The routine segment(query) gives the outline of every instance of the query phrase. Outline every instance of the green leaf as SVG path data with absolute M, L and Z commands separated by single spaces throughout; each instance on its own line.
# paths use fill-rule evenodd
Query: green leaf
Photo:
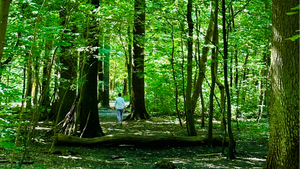
M 290 9 L 295 10 L 296 10 L 300 9 L 300 5 L 297 6 L 293 8 Z
M 298 35 L 294 35 L 294 36 L 286 39 L 286 40 L 290 40 L 294 41 L 298 39 L 300 37 L 299 33 Z
M 293 15 L 299 13 L 297 12 L 288 12 L 287 15 Z

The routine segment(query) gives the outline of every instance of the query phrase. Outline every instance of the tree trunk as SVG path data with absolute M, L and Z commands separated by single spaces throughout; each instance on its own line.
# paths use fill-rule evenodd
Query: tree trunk
M 192 12 L 192 0 L 188 0 L 187 8 L 187 12 L 188 30 L 188 50 L 187 77 L 186 99 L 186 109 L 187 121 L 188 125 L 187 125 L 190 137 L 191 136 L 195 136 L 197 135 L 194 123 L 194 119 L 192 109 L 192 101 L 191 97 L 192 85 L 192 70 L 193 64 L 192 66 L 193 42 L 193 29 Z
M 100 60 L 98 62 L 98 103 L 101 103 L 102 106 L 103 102 L 103 94 L 104 96 L 103 91 L 104 93 L 103 88 L 103 84 L 104 78 L 103 80 L 104 75 L 103 68 L 103 27 L 100 27 L 99 34 L 99 46 L 101 51 L 100 54 Z
M 60 62 L 66 69 L 67 70 L 61 69 L 60 74 L 60 85 L 58 95 L 59 96 L 58 101 L 58 105 L 61 105 L 62 103 L 61 111 L 60 109 L 59 121 L 63 120 L 65 116 L 69 111 L 70 110 L 74 100 L 76 96 L 76 91 L 72 89 L 71 89 L 70 85 L 71 86 L 73 81 L 76 77 L 76 72 L 75 68 L 76 62 L 75 58 L 71 56 L 71 54 L 66 50 L 70 51 L 71 50 L 70 48 L 66 49 L 62 48 L 63 50 L 64 56 L 60 57 Z M 63 100 L 63 96 L 65 95 L 65 97 Z M 66 92 L 66 96 L 65 94 Z
M 258 124 L 260 120 L 261 119 L 264 105 L 265 95 L 265 89 L 263 83 L 264 85 L 264 78 L 262 78 L 267 76 L 268 75 L 264 72 L 266 72 L 265 70 L 261 70 L 260 77 L 262 77 L 259 82 L 259 103 L 258 107 L 257 120 Z
M 234 13 L 234 9 L 232 4 L 230 4 L 230 13 L 232 25 L 232 27 L 230 27 L 230 31 L 235 31 L 235 27 L 234 16 L 235 18 Z M 230 87 L 234 86 L 233 85 L 233 58 L 231 55 L 230 62 Z M 237 54 L 236 46 L 238 45 L 235 45 L 235 51 Z
M 130 118 L 130 119 L 134 120 L 135 119 L 148 119 L 149 117 L 145 107 L 145 95 L 144 90 L 145 86 L 144 81 L 144 56 L 145 34 L 145 14 L 146 4 L 145 0 L 135 0 L 135 4 L 134 5 L 135 9 L 134 20 L 134 26 L 133 49 L 133 58 L 134 64 L 133 62 L 132 83 L 132 105 L 131 114 L 126 119 Z
M 71 89 L 70 85 L 71 86 L 73 81 L 76 77 L 76 68 L 75 70 L 76 61 L 75 57 L 72 56 L 72 51 L 71 47 L 67 46 L 61 46 L 61 51 L 62 55 L 59 57 L 59 61 L 63 68 L 59 69 L 60 77 L 59 81 L 60 80 L 58 89 L 59 89 L 58 93 L 58 97 L 55 101 L 53 105 L 51 110 L 51 114 L 58 115 L 59 115 L 58 120 L 59 121 L 63 120 L 64 118 L 71 108 L 71 107 L 76 96 L 76 91 Z M 62 19 L 62 23 L 61 23 L 64 27 L 66 24 L 66 12 L 64 7 L 60 12 L 60 18 Z M 66 31 L 65 31 L 66 34 L 70 32 Z M 65 37 L 62 39 L 66 41 Z
M 131 103 L 131 98 L 132 82 L 132 37 L 131 28 L 132 27 L 128 26 L 128 59 L 127 63 L 128 79 L 128 92 L 130 97 L 130 101 Z
M 262 116 L 264 108 L 266 104 L 266 90 L 268 82 L 267 79 L 268 73 L 267 75 L 268 70 L 267 59 L 267 54 L 266 52 L 263 56 L 263 60 L 265 64 L 266 67 L 263 67 L 261 71 L 261 76 L 260 76 L 261 78 L 259 84 L 259 94 L 260 94 L 259 98 L 259 102 L 260 104 L 258 108 L 257 120 L 258 124 Z
M 213 119 L 213 100 L 215 87 L 217 75 L 218 56 L 218 47 L 217 49 L 218 43 L 218 0 L 215 0 L 214 5 L 214 13 L 213 17 L 214 23 L 214 27 L 213 32 L 214 30 L 213 37 L 213 44 L 216 45 L 213 49 L 212 47 L 212 53 L 211 72 L 211 79 L 212 79 L 210 95 L 210 105 L 209 120 L 208 135 L 208 139 L 211 140 L 213 136 L 212 127 L 213 129 L 212 117 Z
M 32 99 L 31 97 L 32 93 L 32 65 L 31 67 L 32 63 L 32 58 L 31 54 L 28 54 L 27 70 L 27 84 L 26 89 L 28 99 L 27 97 L 26 102 L 26 109 L 31 109 Z
M 91 138 L 82 138 L 71 136 L 65 135 L 58 133 L 57 138 L 57 145 L 66 145 L 89 146 L 119 146 L 120 144 L 124 144 L 149 147 L 150 146 L 156 147 L 169 146 L 201 146 L 208 145 L 209 142 L 207 138 L 202 136 L 196 136 L 190 137 L 182 136 L 164 135 L 144 136 L 129 134 L 109 135 L 101 137 Z M 221 146 L 223 138 L 219 137 L 212 138 L 212 144 L 215 146 Z M 228 146 L 229 141 L 228 138 L 225 142 L 225 146 Z
M 125 78 L 124 80 L 123 87 L 123 93 L 122 91 L 123 95 L 124 96 L 128 95 L 128 91 L 127 93 L 128 89 L 127 91 L 128 85 L 128 79 Z
M 87 62 L 85 65 L 86 75 L 86 81 L 83 86 L 83 88 L 81 92 L 82 96 L 82 101 L 80 107 L 80 126 L 81 136 L 87 138 L 91 138 L 96 137 L 103 136 L 104 134 L 100 125 L 99 120 L 98 110 L 97 93 L 97 85 L 98 63 L 98 59 L 94 56 L 98 56 L 98 49 L 99 43 L 98 39 L 96 35 L 97 24 L 98 24 L 95 18 L 92 18 L 91 22 L 90 31 L 88 36 L 91 41 L 91 47 Z M 92 0 L 92 4 L 97 8 L 99 7 L 99 0 Z
M 222 116 L 221 125 L 221 130 L 224 130 L 224 133 L 222 147 L 222 154 L 224 154 L 224 143 L 227 138 L 226 124 L 225 107 L 225 93 L 224 89 L 225 89 L 224 85 L 222 84 L 218 78 L 216 80 L 216 84 L 217 84 L 220 90 L 221 96 L 221 112 Z
M 108 29 L 105 36 L 104 41 L 104 46 L 105 50 L 104 57 L 104 76 L 103 81 L 104 79 L 104 84 L 103 101 L 101 107 L 108 108 L 110 108 L 109 101 L 109 96 L 110 82 L 109 78 L 110 60 L 110 28 L 106 28 Z
M 296 0 L 289 1 L 279 0 L 272 0 L 272 23 L 273 27 L 272 32 L 271 78 L 271 89 L 270 112 L 270 120 L 269 124 L 270 132 L 269 147 L 266 164 L 265 168 L 280 168 L 299 169 L 299 39 L 293 41 L 286 39 L 296 35 L 299 28 L 299 14 L 297 13 L 293 15 L 287 15 L 288 12 L 291 12 L 291 8 L 296 7 L 300 3 Z
M 236 118 L 238 117 L 239 111 L 239 97 L 241 83 L 241 81 L 239 85 L 239 77 L 238 62 L 238 53 L 237 48 L 236 50 L 237 45 L 235 45 L 235 50 L 234 54 L 235 60 L 235 88 L 236 92 L 235 90 L 236 98 Z M 238 128 L 238 122 L 237 124 L 237 130 Z
M 44 120 L 45 119 L 48 117 L 48 113 L 50 113 L 46 110 L 50 107 L 50 97 L 49 99 L 50 92 L 49 87 L 47 83 L 47 79 L 49 72 L 50 74 L 51 57 L 50 55 L 52 47 L 52 41 L 46 40 L 45 49 L 45 57 L 43 61 L 44 63 L 42 77 L 42 85 L 41 94 L 42 96 L 45 92 L 45 96 L 41 101 L 41 105 L 43 108 L 43 114 L 41 118 L 42 119 Z
M 183 35 L 185 30 L 184 25 L 181 21 L 180 24 L 181 29 L 180 33 L 181 37 L 180 35 L 181 42 L 180 44 L 182 57 L 181 68 L 182 83 L 181 87 L 182 85 L 182 92 L 183 98 L 185 118 L 187 119 L 186 103 L 185 86 L 185 82 L 184 65 L 185 59 L 184 50 L 183 45 L 184 47 Z M 190 134 L 188 133 L 190 133 L 188 129 L 188 128 L 187 126 L 187 132 L 189 136 Z M 187 122 L 186 125 L 188 125 L 188 121 L 185 122 Z
M 230 62 L 230 88 L 232 88 L 233 84 L 233 58 L 231 55 Z
M 225 93 L 224 89 L 225 89 L 224 85 L 221 83 L 219 79 L 217 79 L 216 82 L 217 86 L 218 85 L 221 95 L 221 112 L 222 116 L 221 125 L 221 130 L 224 130 L 225 128 L 226 123 L 225 125 L 225 122 L 227 121 L 223 120 L 223 117 L 225 120 L 225 113 L 224 115 L 225 109 Z
M 245 85 L 245 81 L 247 80 L 247 75 L 248 71 L 247 64 L 250 54 L 250 51 L 248 51 L 244 62 L 243 69 L 243 75 L 241 83 L 242 95 L 243 104 L 246 102 L 246 96 L 247 86 L 249 85 Z M 243 107 L 243 105 L 241 106 Z
M 227 66 L 228 52 L 228 46 L 226 28 L 226 15 L 225 0 L 222 0 L 222 18 L 223 32 L 224 50 L 224 72 L 225 86 L 227 101 L 227 121 L 229 138 L 230 142 L 229 140 L 228 157 L 229 159 L 233 159 L 235 158 L 234 151 L 234 140 L 232 131 L 231 126 L 231 108 L 230 95 L 228 81 L 228 70 Z
M 39 63 L 39 59 L 40 58 L 36 57 L 34 59 L 34 81 L 33 85 L 34 89 L 33 93 L 34 95 L 33 102 L 36 107 L 38 103 L 39 84 L 39 65 L 38 61 Z
M 204 128 L 205 125 L 204 120 L 204 113 L 206 108 L 205 107 L 203 95 L 202 90 L 202 86 L 199 88 L 197 82 L 199 78 L 197 78 L 195 84 L 192 97 L 192 112 L 195 113 L 197 99 L 199 96 L 197 98 L 193 98 L 195 97 L 195 91 L 200 90 L 201 107 L 201 128 Z M 200 20 L 199 19 L 200 11 L 198 11 L 198 7 L 197 4 L 195 8 L 196 10 L 196 18 L 197 22 L 196 23 L 197 35 L 197 42 L 195 47 L 197 50 L 196 54 L 198 55 L 198 60 L 197 64 L 198 68 L 198 75 L 197 77 L 201 76 L 202 73 L 203 75 L 203 70 L 202 72 L 203 66 L 201 69 L 200 64 L 201 59 L 200 44 L 200 34 L 201 24 L 199 24 Z M 201 84 L 202 85 L 203 81 L 202 81 Z M 208 41 L 207 39 L 204 40 Z M 211 21 L 210 23 L 212 23 Z M 203 77 L 202 79 L 203 80 Z
M 177 83 L 175 70 L 174 65 L 174 53 L 175 49 L 174 34 L 173 25 L 170 23 L 169 23 L 172 29 L 171 34 L 172 43 L 172 47 L 171 60 L 170 58 L 171 62 L 171 65 L 172 73 L 175 89 L 175 103 L 176 111 L 181 127 L 182 125 L 182 124 L 180 112 L 178 106 L 178 85 Z
M 205 119 L 204 117 L 206 109 L 204 101 L 203 92 L 201 88 L 200 92 L 201 104 L 202 111 L 201 109 L 201 128 L 204 128 L 205 126 L 204 118 Z
M 239 104 L 240 92 L 242 88 L 242 100 L 243 100 L 241 108 L 245 102 L 245 96 L 246 90 L 244 84 L 246 79 L 247 69 L 246 67 L 248 59 L 250 54 L 249 50 L 246 55 L 246 56 L 243 67 L 243 77 L 241 74 L 242 78 L 241 76 L 240 81 L 239 87 L 237 83 L 236 87 L 237 86 L 238 86 L 237 88 L 237 93 L 236 91 L 237 97 L 237 103 L 236 114 L 236 118 L 237 130 L 239 130 L 238 120 L 240 113 L 240 108 Z M 238 73 L 237 75 L 237 80 L 238 78 Z M 237 59 L 237 56 L 236 57 Z
M 194 113 L 202 88 L 202 86 L 206 71 L 206 66 L 207 58 L 209 50 L 209 47 L 207 46 L 210 42 L 210 40 L 213 34 L 213 17 L 211 14 L 211 16 L 208 28 L 207 29 L 204 43 L 204 47 L 202 49 L 202 56 L 200 60 L 199 61 L 199 72 L 195 87 L 193 91 L 192 100 L 192 110 Z
M 0 3 L 0 62 L 1 62 L 3 54 L 5 41 L 5 38 L 7 27 L 8 16 L 9 12 L 9 8 L 12 0 L 1 0 Z

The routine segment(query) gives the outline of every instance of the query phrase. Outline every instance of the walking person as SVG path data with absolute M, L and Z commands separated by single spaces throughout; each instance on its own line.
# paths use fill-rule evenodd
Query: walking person
M 123 115 L 123 111 L 125 107 L 125 103 L 124 98 L 121 97 L 121 93 L 119 93 L 117 99 L 116 97 L 115 105 L 117 112 L 117 116 L 118 120 L 122 126 Z

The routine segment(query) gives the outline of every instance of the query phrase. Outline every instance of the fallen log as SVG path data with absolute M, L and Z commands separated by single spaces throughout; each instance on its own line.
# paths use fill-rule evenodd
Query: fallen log
M 56 136 L 56 145 L 65 145 L 88 146 L 111 146 L 130 145 L 146 147 L 152 146 L 156 147 L 163 146 L 202 146 L 209 145 L 208 138 L 203 136 L 184 136 L 162 135 L 149 135 L 145 136 L 130 134 L 107 135 L 105 136 L 93 138 L 81 138 L 73 136 L 70 136 L 58 133 Z M 212 138 L 212 146 L 222 146 L 222 142 L 223 138 L 219 137 Z M 228 138 L 223 145 L 228 146 L 229 142 Z

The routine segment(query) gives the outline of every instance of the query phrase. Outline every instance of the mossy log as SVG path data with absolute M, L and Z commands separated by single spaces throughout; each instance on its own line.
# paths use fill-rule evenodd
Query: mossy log
M 65 135 L 58 133 L 56 137 L 56 145 L 62 145 L 97 146 L 115 146 L 124 145 L 145 146 L 149 147 L 150 146 L 154 147 L 167 146 L 201 146 L 210 145 L 207 137 L 199 136 L 184 136 L 162 135 L 149 135 L 145 136 L 130 134 L 107 135 L 105 136 L 93 138 L 80 138 L 78 137 Z M 222 142 L 223 138 L 219 137 L 215 137 L 212 141 L 212 146 L 222 146 Z M 228 146 L 229 142 L 228 138 L 223 145 Z

